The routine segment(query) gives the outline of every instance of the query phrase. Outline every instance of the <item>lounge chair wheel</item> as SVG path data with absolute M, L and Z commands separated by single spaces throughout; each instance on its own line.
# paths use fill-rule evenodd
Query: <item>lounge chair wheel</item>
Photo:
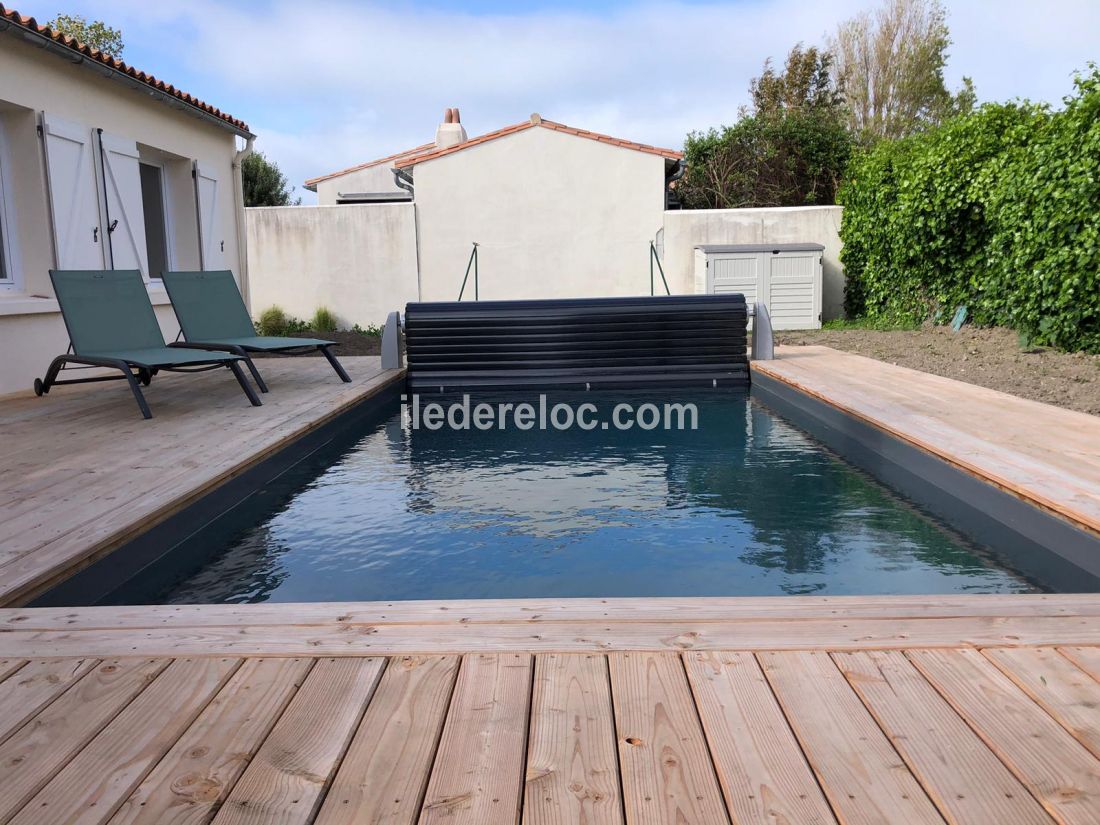
M 35 378 L 34 381 L 33 388 L 36 395 L 40 397 L 45 393 L 44 384 L 40 378 Z
M 142 385 L 148 387 L 151 383 L 153 373 L 151 370 L 144 368 L 139 368 L 138 377 Z

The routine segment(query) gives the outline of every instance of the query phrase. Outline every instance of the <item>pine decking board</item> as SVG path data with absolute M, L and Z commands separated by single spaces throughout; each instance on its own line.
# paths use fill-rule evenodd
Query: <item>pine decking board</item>
M 0 683 L 0 743 L 92 669 L 98 662 L 94 659 L 55 659 L 51 660 L 34 660 Z
M 990 649 L 984 652 L 987 658 L 1000 668 L 1011 680 L 1041 706 L 1095 756 L 1100 758 L 1100 705 L 1096 700 L 1096 681 L 1087 673 L 1052 648 Z
M 24 659 L 5 659 L 0 661 L 0 683 L 1 683 L 24 666 L 28 661 Z
M 898 651 L 880 652 L 837 652 L 833 658 L 846 678 L 946 819 L 952 823 L 1023 823 L 1039 825 L 1052 822 L 1051 818 L 1017 779 L 983 743 L 912 664 Z
M 630 825 L 717 825 L 730 822 L 682 662 L 677 654 L 614 652 L 608 656 L 626 821 Z
M 473 624 L 522 622 L 534 625 L 585 621 L 595 623 L 721 622 L 790 619 L 956 619 L 970 617 L 1040 617 L 1083 616 L 1100 617 L 1100 600 L 1093 594 L 1034 594 L 1016 594 L 896 596 L 814 596 L 606 598 L 440 600 L 436 601 L 160 605 L 60 608 L 0 609 L 0 628 L 27 631 L 114 629 L 178 629 L 217 626 L 237 627 L 338 625 L 346 627 L 392 624 Z
M 241 664 L 240 660 L 230 658 L 176 659 L 140 694 L 132 701 L 55 776 L 26 805 L 11 821 L 11 825 L 38 825 L 44 821 L 63 822 L 67 825 L 99 825 L 106 821 L 172 745 Z
M 1095 679 L 1100 681 L 1100 647 L 1060 647 L 1058 651 L 1068 658 L 1084 671 L 1088 673 Z
M 544 654 L 536 657 L 522 820 L 525 825 L 566 825 L 571 822 L 592 825 L 623 825 L 623 804 L 619 780 L 607 658 L 600 654 Z
M 165 656 L 233 655 L 238 656 L 340 656 L 445 654 L 477 651 L 594 652 L 609 650 L 665 651 L 712 650 L 896 649 L 918 647 L 1053 645 L 1074 646 L 1100 644 L 1100 621 L 1087 616 L 974 617 L 882 620 L 869 618 L 789 620 L 785 619 L 698 623 L 687 620 L 675 622 L 559 622 L 544 626 L 521 622 L 489 624 L 421 625 L 380 624 L 347 629 L 339 621 L 327 626 L 220 626 L 177 629 L 32 631 L 12 630 L 0 634 L 0 656 L 17 656 L 32 650 L 36 656 L 62 657 L 95 656 L 105 658 L 128 655 Z
M 210 820 L 277 721 L 313 664 L 311 659 L 248 659 L 238 670 L 163 758 L 130 795 L 110 820 L 110 825 L 202 825 Z
M 385 665 L 385 660 L 378 658 L 322 659 L 315 664 L 269 735 L 234 787 L 213 820 L 214 825 L 252 825 L 256 823 L 288 825 L 312 823 L 330 782 L 360 721 Z
M 760 652 L 758 660 L 836 815 L 846 825 L 900 821 L 910 824 L 944 822 L 938 811 L 826 652 Z
M 75 756 L 135 697 L 140 694 L 170 662 L 166 660 L 139 659 L 101 662 L 60 697 L 12 734 L 0 747 L 0 822 L 6 822 L 15 814 Z
M 908 651 L 907 656 L 993 751 L 1059 822 L 1084 824 L 1100 822 L 1100 762 L 1049 715 L 978 651 L 966 650 Z
M 472 653 L 463 657 L 418 821 L 423 825 L 442 823 L 462 825 L 515 825 L 520 813 L 532 672 L 532 657 L 527 654 Z
M 398 379 L 403 372 L 381 370 L 377 357 L 345 359 L 353 384 L 339 382 L 326 363 L 311 359 L 268 360 L 261 366 L 273 388 L 261 408 L 249 408 L 235 382 L 218 381 L 221 375 L 159 376 L 147 392 L 156 418 L 145 422 L 137 415 L 130 394 L 105 392 L 102 387 L 64 388 L 44 398 L 0 402 L 18 413 L 4 434 L 28 448 L 0 457 L 0 492 L 10 504 L 0 515 L 0 605 L 28 599 L 88 559 L 104 553 L 256 461 Z M 127 442 L 128 450 L 111 450 L 111 443 Z M 81 421 L 80 410 L 92 411 L 92 416 Z
M 454 656 L 396 658 L 390 661 L 349 747 L 316 820 L 316 825 L 416 825 L 458 669 L 459 659 Z
M 836 823 L 835 818 L 754 656 L 744 652 L 690 652 L 683 656 L 689 680 L 723 793 L 733 821 L 741 825 L 753 823 Z
M 1100 418 L 1024 399 L 985 388 L 822 347 L 777 347 L 775 361 L 753 361 L 752 371 L 780 380 L 916 445 L 1095 532 L 1100 531 Z

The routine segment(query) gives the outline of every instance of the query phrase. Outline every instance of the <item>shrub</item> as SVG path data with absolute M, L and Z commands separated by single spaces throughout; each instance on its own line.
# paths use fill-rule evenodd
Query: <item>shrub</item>
M 966 304 L 975 323 L 1012 326 L 1035 342 L 1100 351 L 1100 72 L 1093 65 L 1089 74 L 1076 78 L 1076 91 L 1059 113 L 1029 103 L 991 104 L 930 131 L 900 141 L 883 142 L 854 158 L 838 197 L 844 208 L 841 257 L 848 280 L 844 305 L 849 315 L 898 321 L 948 320 L 957 306 Z
M 370 323 L 364 328 L 357 323 L 353 326 L 351 331 L 363 335 L 373 337 L 381 337 L 384 330 L 384 325 Z
M 289 319 L 286 313 L 279 306 L 272 306 L 262 312 L 256 324 L 257 331 L 260 335 L 271 336 L 285 336 L 289 326 Z
M 335 314 L 326 307 L 321 307 L 317 308 L 310 322 L 311 329 L 321 332 L 335 332 L 338 328 L 338 323 Z

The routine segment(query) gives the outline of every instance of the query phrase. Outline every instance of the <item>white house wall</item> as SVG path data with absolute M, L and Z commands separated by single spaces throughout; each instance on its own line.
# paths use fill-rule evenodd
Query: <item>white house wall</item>
M 136 142 L 142 152 L 166 161 L 164 169 L 173 213 L 172 244 L 177 268 L 198 268 L 197 235 L 190 170 L 192 160 L 196 160 L 220 179 L 218 224 L 214 229 L 219 250 L 223 241 L 226 266 L 238 270 L 239 251 L 235 214 L 233 161 L 237 146 L 232 132 L 166 105 L 141 92 L 7 36 L 0 48 L 0 119 L 11 159 L 6 167 L 14 197 L 14 237 L 19 265 L 17 290 L 0 293 L 0 344 L 6 356 L 0 360 L 0 394 L 29 391 L 33 378 L 42 375 L 53 356 L 64 351 L 67 343 L 47 272 L 54 265 L 44 168 L 36 128 L 36 113 L 43 112 Z M 162 290 L 149 290 L 167 333 L 174 337 L 177 329 Z
M 643 295 L 649 292 L 648 244 L 660 227 L 664 205 L 664 158 L 543 128 L 532 128 L 415 165 L 413 174 L 419 233 L 420 274 L 423 300 L 456 300 L 473 243 L 479 242 L 480 298 L 485 299 Z
M 250 208 L 246 210 L 247 235 L 253 314 L 258 316 L 265 308 L 276 305 L 298 318 L 308 319 L 319 306 L 330 308 L 345 326 L 384 323 L 388 311 L 403 310 L 406 302 L 417 300 L 416 228 L 413 204 L 373 204 L 367 205 Z

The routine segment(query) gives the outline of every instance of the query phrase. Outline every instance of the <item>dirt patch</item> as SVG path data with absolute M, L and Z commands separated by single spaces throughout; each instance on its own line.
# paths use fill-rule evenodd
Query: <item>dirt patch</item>
M 987 329 L 965 327 L 957 334 L 948 327 L 927 327 L 913 331 L 885 331 L 854 329 L 777 333 L 777 343 L 792 345 L 823 345 L 922 371 L 1001 391 L 1009 394 L 1100 416 L 1100 355 L 1061 352 L 1039 348 L 1021 351 L 1015 331 L 997 328 Z
M 288 337 L 309 338 L 316 338 L 334 341 L 340 344 L 332 350 L 337 357 L 344 356 L 361 356 L 370 355 L 377 356 L 381 354 L 381 337 L 349 331 L 327 332 L 305 331 L 300 333 L 291 333 Z M 321 353 L 317 351 L 307 355 L 320 357 Z

